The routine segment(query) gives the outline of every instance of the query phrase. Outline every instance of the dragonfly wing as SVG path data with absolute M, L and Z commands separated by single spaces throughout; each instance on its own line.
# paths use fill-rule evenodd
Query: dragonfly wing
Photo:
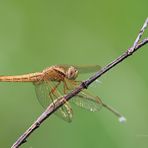
M 84 90 L 82 91 L 69 101 L 71 102 L 82 108 L 86 109 L 90 111 L 98 111 L 100 110 L 102 106 L 102 102 L 100 98 L 98 96 L 94 96 L 89 93 L 87 92 L 89 91 Z M 69 79 L 65 79 L 65 82 L 67 86 L 69 92 L 70 91 L 72 90 L 77 86 L 82 82 L 70 80 Z
M 65 104 L 58 109 L 55 113 L 57 116 L 68 122 L 71 122 L 72 120 L 73 115 L 72 108 L 70 106 L 68 102 L 65 103 Z
M 71 102 L 72 102 L 76 105 L 80 107 L 93 112 L 98 111 L 102 108 L 102 103 L 100 98 L 96 96 L 93 96 L 86 92 L 87 91 L 83 91 L 81 92 L 72 99 L 71 98 Z
M 81 66 L 77 65 L 59 65 L 62 67 L 66 70 L 70 67 L 72 66 L 76 68 L 80 74 L 83 73 L 91 73 L 96 72 L 101 69 L 101 66 L 97 65 L 81 65 L 83 66 L 79 65 Z
M 60 82 L 46 81 L 40 81 L 42 82 L 38 82 L 34 83 L 35 87 L 36 94 L 39 102 L 44 108 L 46 108 L 50 105 L 49 104 L 53 103 L 54 100 L 60 98 L 58 97 L 62 97 L 64 95 L 59 91 L 61 90 L 57 90 L 60 88 Z M 66 121 L 69 122 L 73 121 L 72 120 L 72 110 L 69 104 L 67 103 L 69 102 L 65 102 L 65 104 L 58 109 L 55 113 L 58 117 L 60 117 Z
M 78 69 L 79 73 L 91 73 L 99 71 L 101 68 L 101 66 L 97 65 L 88 65 L 84 66 L 73 66 L 77 68 L 75 69 Z
M 51 90 L 51 89 L 48 84 L 44 81 L 40 81 L 42 82 L 36 82 L 34 83 L 35 87 L 35 90 L 37 98 L 40 104 L 45 108 L 47 108 L 50 103 L 52 103 L 52 99 L 49 97 L 49 93 Z

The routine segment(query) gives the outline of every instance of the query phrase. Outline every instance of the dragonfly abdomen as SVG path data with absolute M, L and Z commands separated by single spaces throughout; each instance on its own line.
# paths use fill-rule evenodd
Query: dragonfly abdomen
M 43 73 L 33 73 L 29 74 L 22 75 L 10 76 L 0 76 L 0 82 L 33 82 L 37 81 L 41 78 L 42 74 Z

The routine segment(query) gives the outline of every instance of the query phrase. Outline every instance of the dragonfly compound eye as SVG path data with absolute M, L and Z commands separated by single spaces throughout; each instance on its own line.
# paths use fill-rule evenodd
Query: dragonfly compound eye
M 72 80 L 76 79 L 76 78 L 78 74 L 78 70 L 72 66 L 70 67 L 69 67 L 66 73 L 66 77 L 69 79 L 74 79 Z

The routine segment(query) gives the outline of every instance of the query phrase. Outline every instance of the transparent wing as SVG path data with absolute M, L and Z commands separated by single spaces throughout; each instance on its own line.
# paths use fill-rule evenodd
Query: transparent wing
M 71 122 L 72 120 L 73 114 L 72 109 L 67 101 L 63 106 L 58 109 L 55 113 L 57 116 L 68 122 Z
M 56 99 L 62 96 L 63 96 L 63 92 L 62 94 L 59 89 L 60 88 L 60 84 L 61 82 L 45 81 L 40 81 L 42 82 L 38 82 L 34 83 L 35 87 L 36 94 L 39 102 L 44 108 L 47 108 L 49 104 L 50 104 Z M 68 122 L 71 122 L 72 120 L 72 110 L 68 102 L 65 103 L 65 104 L 58 109 L 55 113 L 55 114 L 63 119 Z
M 71 102 L 80 107 L 86 109 L 90 111 L 94 111 L 92 112 L 98 111 L 100 110 L 102 106 L 102 102 L 100 98 L 96 96 L 91 95 L 91 94 L 84 90 L 80 92 L 80 93 L 70 100 L 70 102 Z M 65 82 L 67 87 L 69 91 L 73 89 L 78 85 L 79 85 L 80 82 L 78 82 L 71 80 L 66 79 Z
M 43 81 L 41 82 L 36 82 L 34 83 L 36 95 L 39 102 L 44 108 L 48 108 L 46 107 L 51 103 L 52 103 L 53 100 L 49 97 L 49 93 L 51 90 L 50 86 L 46 83 L 48 82 Z
M 65 68 L 66 71 L 69 67 L 71 67 L 72 66 L 76 68 L 80 74 L 83 73 L 90 73 L 95 72 L 101 69 L 101 66 L 97 65 L 81 65 L 83 66 L 79 65 L 81 66 L 77 65 L 59 65 L 64 68 Z
M 86 109 L 93 112 L 98 111 L 103 107 L 110 111 L 111 112 L 118 117 L 120 122 L 122 122 L 126 121 L 125 117 L 120 114 L 120 113 L 110 106 L 101 101 L 101 100 L 98 96 L 94 96 L 89 93 L 87 92 L 89 91 L 84 90 L 82 91 L 69 101 L 71 102 L 82 108 Z M 78 85 L 79 85 L 80 82 L 75 81 L 71 80 L 67 80 L 69 79 L 65 80 L 66 85 L 69 91 L 71 91 L 71 89 L 73 89 Z
M 93 112 L 98 111 L 102 108 L 102 103 L 100 98 L 96 96 L 93 96 L 89 94 L 87 93 L 89 92 L 85 92 L 84 91 L 80 92 L 78 95 L 77 94 L 75 98 L 71 99 L 71 103 L 72 102 L 78 106 L 85 109 Z
M 99 71 L 101 68 L 101 66 L 97 65 L 88 65 L 84 66 L 73 66 L 76 67 L 78 69 L 79 73 L 90 73 Z

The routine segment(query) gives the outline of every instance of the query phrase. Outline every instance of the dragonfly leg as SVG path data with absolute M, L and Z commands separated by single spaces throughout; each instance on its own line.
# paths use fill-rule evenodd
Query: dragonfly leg
M 70 90 L 68 87 L 67 83 L 65 82 L 67 81 L 63 81 L 63 90 L 64 94 L 67 94 L 67 90 Z
M 57 98 L 62 96 L 60 95 L 62 94 L 59 94 L 58 90 L 55 89 L 60 85 L 61 82 L 57 83 L 57 85 L 51 90 L 54 90 L 49 93 L 49 94 L 52 99 L 52 95 Z M 66 99 L 63 99 L 64 101 L 65 106 L 64 104 L 65 108 L 66 106 L 66 110 L 69 115 L 71 115 L 72 111 L 72 109 L 68 102 L 67 103 Z M 65 111 L 64 108 L 61 108 L 64 114 Z M 54 102 L 53 101 L 53 103 L 54 103 Z M 71 117 L 70 116 L 70 118 L 71 118 Z
M 48 94 L 51 99 L 52 102 L 55 108 L 54 99 L 53 99 L 53 96 L 57 96 L 55 95 L 56 89 L 60 85 L 61 82 L 58 82 L 53 88 L 51 88 L 51 91 L 49 92 L 49 94 Z M 50 83 L 49 81 L 48 83 Z M 52 95 L 54 95 L 52 96 Z M 50 84 L 49 85 L 50 85 Z
M 81 83 L 82 83 L 82 81 L 76 80 L 75 81 L 71 81 L 71 82 L 73 85 L 77 85 Z
M 52 94 L 54 94 L 58 86 L 60 85 L 61 81 L 59 81 L 51 90 L 49 93 L 49 95 Z
M 49 94 L 49 98 L 50 97 L 54 107 L 55 109 L 55 105 L 54 100 L 52 94 Z
M 66 79 L 66 80 L 63 81 L 63 90 L 64 94 L 67 94 L 67 91 L 70 90 L 74 89 L 74 87 L 72 86 L 76 86 L 82 81 L 78 81 Z M 71 85 L 69 85 L 68 87 L 67 82 L 73 84 Z
M 58 92 L 57 88 L 61 83 L 61 81 L 59 81 L 51 90 L 49 93 L 50 98 L 51 98 L 53 103 L 54 103 L 53 96 L 57 98 L 60 97 L 61 97 L 61 95 L 59 91 Z M 63 99 L 65 105 L 64 105 L 66 108 L 68 114 L 71 115 L 72 111 L 73 112 L 71 107 L 70 104 L 65 100 L 67 99 Z M 69 89 L 65 81 L 64 82 L 64 94 L 66 94 L 66 90 L 68 90 Z M 61 108 L 63 112 L 65 112 L 64 108 Z

